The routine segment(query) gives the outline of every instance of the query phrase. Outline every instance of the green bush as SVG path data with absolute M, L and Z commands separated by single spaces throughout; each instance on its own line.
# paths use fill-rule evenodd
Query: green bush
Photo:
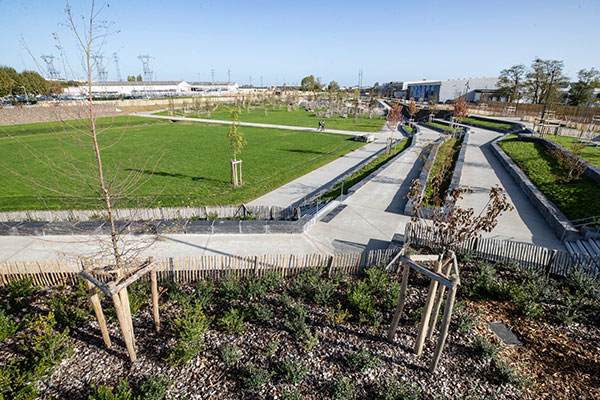
M 565 284 L 572 294 L 580 293 L 584 296 L 592 300 L 600 300 L 600 283 L 597 278 L 593 277 L 579 269 L 572 269 L 566 277 Z
M 105 386 L 103 385 L 98 387 L 94 384 L 91 385 L 92 390 L 92 394 L 89 395 L 88 400 L 135 400 L 133 392 L 133 389 L 129 386 L 129 382 L 127 378 L 123 379 L 119 379 L 117 386 L 113 388 L 109 386 Z
M 0 366 L 0 399 L 34 400 L 38 398 L 38 392 L 35 383 L 36 378 L 33 369 L 27 367 L 27 361 L 12 359 L 8 361 L 6 365 Z
M 228 301 L 240 299 L 242 291 L 242 288 L 238 279 L 230 273 L 225 274 L 220 283 L 219 289 L 219 293 L 222 299 Z
M 304 400 L 305 398 L 297 387 L 288 387 L 282 390 L 281 400 Z
M 60 332 L 55 330 L 56 323 L 53 312 L 51 312 L 47 315 L 39 315 L 30 321 L 28 329 L 21 333 L 19 347 L 31 360 L 35 362 L 36 375 L 41 375 L 48 369 L 56 365 L 71 351 L 71 347 L 67 345 L 68 337 L 68 328 Z
M 313 298 L 316 289 L 322 282 L 322 272 L 319 268 L 319 270 L 312 270 L 306 271 L 296 276 L 290 288 L 290 292 L 293 296 L 297 297 L 301 297 L 308 300 Z
M 511 368 L 509 364 L 505 361 L 497 359 L 494 359 L 491 365 L 492 369 L 492 373 L 495 381 L 499 383 L 506 383 L 517 386 L 521 386 L 523 382 L 522 377 Z
M 384 294 L 387 286 L 389 282 L 389 276 L 386 271 L 379 267 L 374 266 L 366 270 L 366 282 L 368 286 L 370 293 L 375 295 Z
M 357 314 L 360 324 L 368 324 L 376 326 L 380 324 L 382 320 L 382 315 L 375 308 L 369 285 L 364 281 L 358 281 L 351 284 L 348 289 L 347 298 L 350 305 L 353 309 L 357 311 Z
M 6 314 L 6 312 L 0 307 L 0 342 L 7 338 L 11 338 L 19 329 L 19 325 L 12 316 Z
M 177 315 L 173 320 L 175 327 L 175 331 L 177 338 L 177 342 L 169 354 L 167 361 L 174 365 L 185 364 L 197 355 L 204 347 L 204 342 L 203 338 L 204 334 L 208 329 L 211 320 L 204 313 L 202 307 L 196 304 L 183 309 L 181 315 Z
M 332 304 L 335 287 L 336 286 L 334 282 L 330 280 L 324 280 L 318 285 L 314 288 L 314 294 L 313 298 L 314 302 L 323 306 L 329 306 Z
M 516 305 L 522 314 L 530 318 L 543 318 L 545 314 L 543 308 L 542 304 L 539 303 L 537 298 L 538 296 L 534 285 L 526 284 L 520 285 L 512 285 L 510 291 L 510 298 L 512 303 Z
M 304 342 L 302 347 L 304 351 L 309 352 L 319 343 L 319 336 L 317 331 L 315 330 L 313 334 L 310 329 L 306 329 L 303 336 L 303 340 Z
M 261 299 L 266 295 L 267 291 L 267 287 L 263 281 L 257 278 L 253 277 L 248 277 L 246 280 L 246 295 L 250 298 L 254 298 Z
M 272 271 L 268 273 L 262 278 L 263 282 L 268 291 L 272 292 L 280 288 L 282 283 L 282 280 L 281 275 L 276 272 Z
M 338 302 L 336 308 L 334 309 L 330 309 L 328 313 L 327 320 L 332 323 L 337 323 L 335 324 L 343 323 L 348 319 L 352 317 L 348 310 L 344 309 L 342 311 L 342 306 L 340 302 Z
M 387 289 L 383 295 L 383 307 L 388 310 L 395 309 L 399 297 L 401 292 L 401 284 L 396 281 L 392 281 L 387 285 Z
M 292 298 L 286 294 L 284 293 L 278 296 L 275 303 L 281 306 L 286 309 L 290 306 L 292 302 Z
M 363 349 L 352 352 L 346 355 L 346 362 L 350 369 L 361 372 L 374 368 L 379 362 L 379 358 Z
M 171 382 L 167 378 L 151 376 L 146 378 L 139 388 L 139 392 L 140 394 L 137 399 L 140 400 L 161 400 L 165 398 L 166 392 L 170 388 Z
M 455 303 L 451 323 L 452 327 L 456 329 L 461 333 L 466 333 L 470 331 L 477 321 L 479 314 L 475 314 L 468 311 L 466 306 L 464 302 L 459 301 Z
M 272 341 L 268 342 L 264 347 L 262 352 L 265 357 L 270 358 L 274 356 L 279 348 L 279 343 L 276 339 Z
M 149 287 L 147 282 L 143 282 L 139 280 L 128 286 L 129 303 L 130 305 L 131 314 L 134 315 L 140 310 L 142 306 L 148 302 L 149 298 Z
M 350 377 L 345 377 L 338 374 L 334 380 L 331 385 L 331 391 L 332 399 L 337 400 L 348 400 L 353 399 L 356 393 L 356 388 L 354 382 Z
M 272 309 L 267 305 L 255 304 L 251 307 L 253 319 L 261 323 L 267 323 L 272 320 L 274 315 Z
M 57 325 L 57 329 L 62 330 L 66 328 L 71 329 L 71 328 L 80 324 L 88 319 L 90 315 L 89 303 L 88 303 L 86 298 L 78 298 L 72 295 L 67 296 L 63 293 L 59 293 L 50 299 L 49 304 L 54 313 Z
M 3 291 L 6 291 L 4 298 L 3 304 L 0 304 L 1 308 L 4 308 L 7 314 L 14 315 L 20 313 L 30 305 L 31 297 L 40 289 L 32 284 L 34 283 L 29 279 L 25 279 L 9 283 Z
M 219 325 L 223 331 L 228 334 L 236 334 L 240 335 L 245 331 L 247 327 L 244 321 L 246 317 L 246 313 L 240 308 L 232 307 L 225 311 L 223 316 L 219 320 Z
M 197 302 L 202 308 L 206 310 L 210 309 L 213 303 L 215 292 L 215 282 L 211 279 L 203 279 L 205 280 L 198 281 L 195 286 L 195 295 Z
M 473 300 L 479 301 L 488 299 L 503 300 L 508 300 L 510 296 L 508 287 L 499 283 L 494 266 L 486 262 L 483 262 L 478 265 L 478 270 L 472 283 L 465 287 L 467 297 Z
M 253 391 L 260 391 L 270 380 L 274 372 L 270 372 L 266 369 L 258 367 L 251 363 L 247 363 L 241 370 L 240 378 L 242 385 L 247 389 Z
M 377 400 L 419 400 L 421 397 L 421 391 L 418 386 L 411 384 L 402 382 L 395 378 L 388 378 L 377 386 Z
M 286 314 L 286 319 L 284 325 L 289 332 L 296 338 L 300 338 L 303 337 L 307 328 L 306 323 L 307 310 L 303 305 L 297 304 L 296 306 L 292 306 L 288 307 Z
M 229 367 L 233 367 L 240 360 L 242 356 L 237 345 L 231 344 L 226 344 L 220 347 L 220 356 L 225 365 Z
M 488 360 L 496 358 L 502 347 L 492 343 L 484 337 L 477 335 L 471 347 L 473 352 L 477 358 L 484 360 Z
M 283 379 L 288 382 L 292 384 L 296 385 L 302 382 L 305 378 L 308 372 L 308 367 L 304 365 L 304 360 L 298 357 L 291 356 L 286 358 L 285 358 L 279 367 L 279 370 Z
M 584 306 L 583 299 L 584 301 L 584 297 L 582 293 L 578 292 L 574 295 L 570 293 L 566 292 L 564 295 L 564 304 L 560 306 L 558 311 L 555 315 L 557 320 L 561 323 L 565 325 L 570 325 L 581 320 L 581 312 Z

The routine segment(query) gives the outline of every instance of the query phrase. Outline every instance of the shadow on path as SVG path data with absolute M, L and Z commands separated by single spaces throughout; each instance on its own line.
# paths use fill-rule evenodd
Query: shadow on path
M 419 154 L 413 166 L 402 182 L 392 200 L 385 210 L 386 212 L 400 214 L 404 214 L 404 209 L 408 201 L 406 197 L 410 189 L 411 184 L 413 180 L 418 178 L 425 163 L 425 158 L 423 157 L 425 149 L 423 149 Z

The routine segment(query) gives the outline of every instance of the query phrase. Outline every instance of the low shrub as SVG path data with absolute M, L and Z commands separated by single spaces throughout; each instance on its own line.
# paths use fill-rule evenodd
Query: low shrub
M 48 315 L 39 315 L 30 321 L 27 331 L 21 332 L 19 346 L 22 351 L 35 363 L 36 375 L 42 375 L 45 371 L 59 363 L 72 349 L 68 344 L 68 328 L 60 332 L 55 330 L 56 324 L 54 315 L 51 311 Z
M 474 278 L 474 280 L 469 286 L 463 286 L 465 289 L 467 297 L 473 300 L 478 301 L 489 299 L 502 300 L 508 300 L 510 297 L 509 288 L 503 284 L 499 283 L 494 266 L 487 262 L 483 262 L 478 265 L 478 270 Z
M 270 358 L 274 356 L 279 348 L 279 343 L 277 340 L 273 340 L 266 344 L 264 348 L 263 349 L 263 355 L 268 358 Z
M 299 304 L 295 306 L 288 307 L 286 314 L 286 319 L 284 323 L 286 328 L 295 338 L 299 338 L 303 337 L 307 328 L 306 323 L 306 319 L 307 311 L 305 307 Z
M 388 310 L 391 310 L 395 308 L 399 297 L 401 292 L 401 284 L 397 281 L 391 281 L 387 286 L 386 290 L 383 295 L 383 307 Z
M 356 393 L 356 388 L 353 380 L 349 377 L 345 377 L 339 374 L 334 380 L 331 385 L 331 391 L 332 399 L 337 400 L 348 400 L 353 399 Z
M 322 283 L 314 288 L 314 294 L 313 298 L 314 302 L 323 306 L 329 306 L 332 304 L 335 287 L 336 286 L 334 282 L 330 280 L 326 280 L 321 282 Z
M 86 298 L 79 298 L 73 295 L 65 295 L 64 293 L 60 293 L 50 298 L 49 305 L 53 311 L 57 325 L 57 329 L 62 330 L 66 328 L 71 329 L 71 328 L 80 324 L 88 319 L 90 315 L 89 303 Z
M 276 290 L 280 288 L 282 284 L 282 280 L 281 275 L 276 272 L 272 271 L 268 273 L 262 278 L 263 283 L 268 291 L 271 292 Z
M 255 320 L 261 323 L 267 323 L 272 320 L 274 315 L 272 310 L 268 305 L 254 304 L 251 308 L 252 315 Z
M 379 294 L 383 294 L 386 292 L 386 288 L 389 282 L 389 275 L 381 267 L 374 266 L 366 270 L 366 276 L 365 280 L 367 285 L 369 289 L 370 294 L 378 295 Z
M 359 281 L 352 283 L 348 289 L 347 298 L 350 305 L 353 309 L 357 311 L 357 314 L 360 324 L 370 324 L 376 326 L 380 324 L 382 319 L 382 315 L 375 308 L 369 285 L 364 281 Z
M 231 344 L 226 344 L 220 347 L 220 357 L 224 364 L 228 367 L 232 367 L 236 365 L 238 361 L 242 358 L 242 356 L 237 345 Z
M 342 306 L 340 302 L 338 302 L 336 307 L 329 310 L 327 317 L 327 320 L 332 323 L 339 324 L 343 323 L 347 320 L 352 317 L 352 316 L 347 309 L 342 309 Z
M 319 269 L 317 270 L 309 270 L 302 273 L 295 277 L 294 281 L 290 287 L 290 292 L 293 296 L 297 297 L 301 297 L 308 300 L 313 298 L 316 290 L 318 286 L 322 284 L 323 280 L 321 279 L 322 275 L 322 271 Z
M 246 294 L 249 298 L 254 299 L 261 299 L 266 295 L 267 291 L 267 287 L 263 281 L 257 278 L 253 277 L 248 277 L 245 282 Z
M 346 355 L 346 362 L 350 369 L 356 371 L 363 372 L 367 370 L 375 367 L 379 362 L 379 358 L 363 349 L 352 352 Z
M 29 306 L 32 296 L 40 289 L 36 286 L 34 286 L 32 280 L 28 279 L 25 279 L 9 283 L 3 290 L 7 293 L 3 296 L 5 300 L 0 306 L 2 308 L 9 314 L 14 315 L 20 313 Z
M 0 307 L 0 341 L 10 338 L 19 330 L 19 324 L 15 321 L 13 317 L 9 315 Z
M 210 324 L 210 320 L 203 311 L 202 307 L 198 304 L 193 304 L 193 306 L 184 308 L 182 314 L 175 317 L 173 321 L 177 338 L 177 343 L 172 349 L 167 359 L 168 362 L 175 365 L 186 363 L 196 356 L 204 347 L 204 342 L 203 337 Z
M 303 345 L 302 347 L 304 351 L 309 352 L 319 343 L 319 336 L 317 331 L 315 329 L 314 333 L 309 329 L 308 329 L 304 332 L 303 339 Z
M 403 382 L 394 377 L 387 379 L 378 385 L 376 391 L 377 395 L 375 399 L 380 400 L 419 400 L 421 397 L 421 389 L 416 385 Z
M 119 380 L 115 388 L 106 385 L 98 386 L 92 383 L 91 386 L 92 390 L 92 394 L 89 395 L 88 400 L 135 400 L 133 390 L 130 386 L 127 378 L 123 379 L 119 379 Z
M 236 334 L 240 335 L 245 331 L 247 327 L 244 321 L 246 317 L 246 313 L 240 308 L 232 307 L 227 310 L 219 320 L 219 325 L 223 331 L 228 334 Z
M 568 292 L 567 291 L 564 295 L 563 305 L 561 305 L 555 315 L 556 319 L 561 323 L 565 325 L 570 325 L 581 320 L 582 316 L 581 312 L 584 306 L 584 296 L 581 292 L 577 292 L 574 295 Z
M 305 378 L 308 372 L 308 367 L 304 365 L 304 360 L 298 357 L 291 356 L 286 358 L 285 358 L 279 367 L 279 370 L 283 379 L 288 382 L 292 384 L 296 385 L 302 382 Z
M 240 374 L 240 379 L 243 386 L 247 389 L 253 391 L 259 391 L 269 382 L 271 378 L 274 373 L 267 370 L 268 369 L 257 367 L 253 363 L 248 363 L 241 369 Z
M 143 282 L 139 280 L 128 286 L 129 303 L 132 315 L 136 314 L 142 307 L 142 306 L 148 302 L 149 298 L 149 287 L 147 282 Z
M 167 391 L 171 385 L 171 382 L 167 378 L 161 377 L 150 376 L 145 379 L 142 383 L 139 388 L 139 397 L 135 400 L 160 400 L 164 399 Z
M 92 391 L 87 400 L 161 400 L 165 398 L 166 392 L 170 386 L 170 382 L 167 378 L 150 376 L 144 380 L 137 390 L 132 389 L 127 378 L 120 379 L 114 388 L 108 385 L 98 386 L 91 384 Z
M 477 335 L 474 340 L 471 347 L 474 354 L 477 358 L 484 360 L 488 360 L 496 358 L 502 347 L 490 342 L 487 338 Z
M 491 362 L 492 374 L 495 381 L 501 384 L 505 383 L 517 386 L 522 386 L 523 380 L 521 376 L 511 368 L 510 364 L 503 360 L 495 359 Z
M 593 277 L 578 269 L 572 269 L 566 277 L 565 284 L 572 294 L 580 293 L 584 296 L 596 301 L 600 300 L 600 283 L 597 278 Z
M 479 316 L 479 314 L 475 314 L 470 312 L 464 302 L 459 301 L 455 303 L 451 323 L 452 327 L 459 331 L 461 333 L 465 333 L 469 332 L 476 323 Z
M 291 386 L 293 387 L 288 387 L 282 390 L 281 400 L 304 400 L 306 396 L 303 396 L 298 388 Z
M 220 282 L 219 289 L 219 294 L 222 299 L 228 301 L 240 299 L 242 291 L 242 288 L 239 281 L 236 277 L 229 273 L 226 273 Z
M 292 301 L 292 298 L 288 295 L 285 293 L 283 293 L 278 296 L 276 300 L 276 304 L 283 307 L 287 309 L 291 305 Z

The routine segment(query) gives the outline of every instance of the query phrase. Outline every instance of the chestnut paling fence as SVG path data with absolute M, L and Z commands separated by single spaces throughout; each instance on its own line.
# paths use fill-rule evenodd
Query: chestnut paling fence
M 475 257 L 492 261 L 499 261 L 516 262 L 525 267 L 556 275 L 564 276 L 573 270 L 579 270 L 593 276 L 599 277 L 600 269 L 600 258 L 581 254 L 575 255 L 568 252 L 539 246 L 522 242 L 497 240 L 486 238 L 474 238 L 451 247 L 460 254 L 472 253 Z M 425 226 L 417 224 L 408 224 L 405 233 L 405 242 L 416 246 L 439 247 L 440 241 Z
M 252 256 L 214 255 L 183 257 L 173 257 L 157 260 L 157 272 L 159 280 L 164 281 L 186 282 L 199 280 L 208 277 L 218 278 L 225 274 L 232 274 L 238 278 L 252 276 L 261 277 L 273 271 L 283 277 L 296 275 L 307 269 L 324 268 L 328 273 L 343 272 L 353 274 L 359 273 L 364 267 L 374 265 L 385 265 L 398 253 L 399 249 L 383 249 L 356 253 L 332 254 L 307 254 L 301 255 L 287 254 Z M 8 261 L 0 262 L 0 285 L 24 279 L 31 279 L 36 285 L 51 286 L 74 282 L 79 272 L 85 267 L 94 269 L 110 265 L 113 260 L 108 259 L 70 259 L 46 261 Z M 97 278 L 105 282 L 109 276 L 103 275 Z

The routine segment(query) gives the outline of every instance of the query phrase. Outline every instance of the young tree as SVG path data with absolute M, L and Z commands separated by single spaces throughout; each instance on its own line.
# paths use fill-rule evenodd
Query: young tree
M 354 96 L 353 100 L 354 108 L 354 122 L 357 123 L 358 121 L 358 117 L 360 102 L 360 93 L 358 88 L 357 87 L 354 91 Z
M 429 99 L 428 103 L 429 109 L 429 121 L 431 122 L 437 113 L 439 109 L 437 96 L 433 96 Z
M 305 77 L 301 80 L 301 89 L 304 91 L 314 91 L 315 89 L 315 79 L 314 75 L 310 75 Z
M 338 83 L 334 80 L 332 80 L 329 84 L 327 89 L 329 90 L 327 91 L 334 93 L 338 91 L 339 91 L 340 88 Z
M 134 82 L 136 81 L 136 77 L 133 75 L 129 76 L 127 76 L 127 81 L 130 82 Z
M 407 110 L 410 116 L 410 122 L 413 123 L 414 121 L 414 115 L 418 113 L 419 110 L 414 99 L 412 100 L 411 100 L 408 106 Z
M 510 102 L 518 102 L 522 95 L 525 82 L 526 68 L 523 64 L 515 65 L 509 68 L 502 70 L 500 73 L 499 79 L 497 83 L 497 93 L 500 97 L 504 97 Z
M 453 126 L 454 134 L 455 136 L 458 128 L 458 124 L 462 123 L 463 119 L 467 116 L 468 112 L 468 105 L 465 100 L 465 96 L 460 96 L 460 98 L 454 103 L 453 108 Z
M 141 74 L 138 74 L 136 78 L 137 83 L 138 82 L 142 82 L 143 81 L 142 76 Z
M 590 70 L 582 69 L 578 72 L 578 80 L 571 88 L 568 95 L 568 104 L 575 106 L 586 106 L 594 100 L 593 89 L 600 87 L 600 72 L 594 68 L 588 69 Z
M 237 108 L 233 108 L 230 112 L 233 121 L 228 130 L 227 137 L 231 145 L 233 152 L 233 160 L 231 160 L 231 167 L 232 185 L 237 186 L 242 183 L 241 176 L 241 160 L 237 160 L 237 156 L 241 153 L 242 148 L 247 144 L 243 137 L 243 133 L 238 129 L 239 121 L 239 112 Z M 239 168 L 239 174 L 237 173 Z
M 403 120 L 402 112 L 403 106 L 399 102 L 394 104 L 387 114 L 386 119 L 386 125 L 390 131 L 390 136 L 388 139 L 386 149 L 386 154 L 392 154 L 392 145 L 394 132 L 397 132 L 398 126 Z
M 561 167 L 566 171 L 566 176 L 562 177 L 562 182 L 567 183 L 579 179 L 583 173 L 584 173 L 588 166 L 586 161 L 580 157 L 582 150 L 587 147 L 587 143 L 578 143 L 572 145 L 570 149 L 566 152 L 554 147 L 550 148 L 550 152 L 558 162 Z

